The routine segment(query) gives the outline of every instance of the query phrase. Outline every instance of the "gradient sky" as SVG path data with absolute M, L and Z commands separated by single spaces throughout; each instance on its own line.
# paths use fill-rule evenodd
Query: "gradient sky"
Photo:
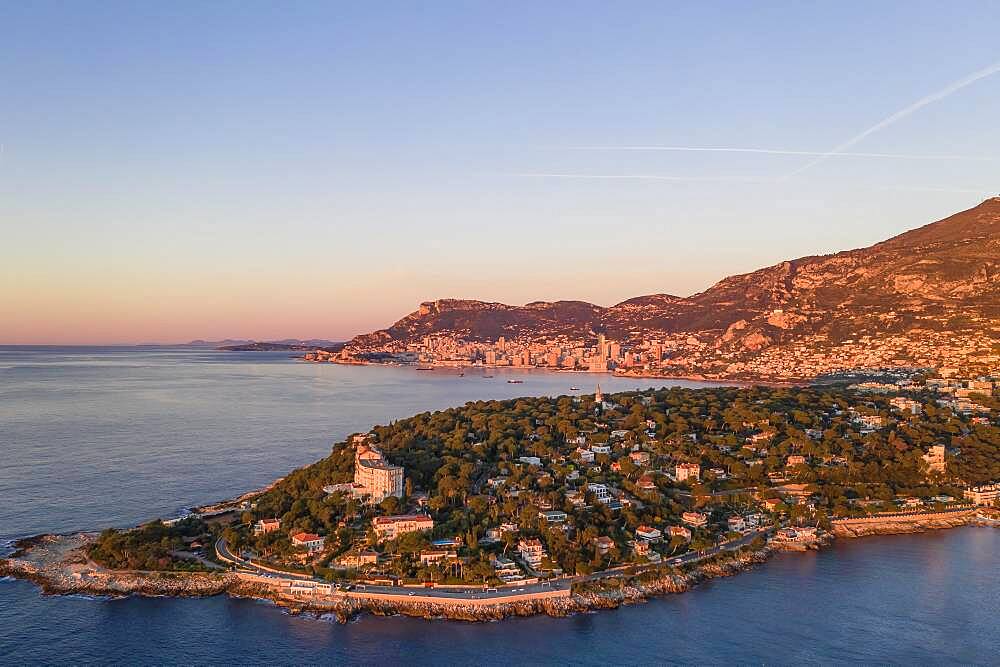
M 1000 74 L 986 69 L 1000 62 L 1000 6 L 997 2 L 653 3 L 609 2 L 240 3 L 0 2 L 0 343 L 124 343 L 194 339 L 316 337 L 339 339 L 389 324 L 427 299 L 454 297 L 520 302 L 577 298 L 607 305 L 644 293 L 694 294 L 724 277 L 800 256 L 863 246 L 969 207 L 1000 190 Z M 652 147 L 747 148 L 806 153 L 638 150 Z M 872 128 L 877 128 L 835 156 L 822 156 Z

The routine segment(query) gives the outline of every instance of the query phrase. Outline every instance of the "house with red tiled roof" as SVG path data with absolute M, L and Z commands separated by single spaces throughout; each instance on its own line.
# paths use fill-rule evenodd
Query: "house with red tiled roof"
M 325 538 L 312 533 L 300 532 L 291 536 L 291 542 L 294 546 L 306 548 L 309 553 L 321 551 L 325 545 Z
M 655 479 L 652 475 L 648 474 L 643 474 L 640 478 L 637 483 L 637 488 L 646 491 L 651 491 L 657 489 Z

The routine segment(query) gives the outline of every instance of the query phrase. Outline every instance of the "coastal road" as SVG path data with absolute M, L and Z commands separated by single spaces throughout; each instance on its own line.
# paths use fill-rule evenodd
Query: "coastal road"
M 252 567 L 249 562 L 245 561 L 232 553 L 229 549 L 227 544 L 224 538 L 220 537 L 215 544 L 216 553 L 221 559 L 228 562 Z
M 664 564 L 673 566 L 689 564 L 707 559 L 726 551 L 734 551 L 750 544 L 758 536 L 765 537 L 770 529 L 762 529 L 747 534 L 738 539 L 706 550 L 691 552 L 678 556 L 664 559 L 662 563 L 654 564 L 625 566 L 611 570 L 599 572 L 593 574 L 574 577 L 572 581 L 576 582 L 591 581 L 622 576 L 626 570 L 633 569 L 638 572 L 651 569 Z
M 538 583 L 509 588 L 499 588 L 495 591 L 480 589 L 457 588 L 445 586 L 430 588 L 360 584 L 354 584 L 351 590 L 356 593 L 371 593 L 397 596 L 404 598 L 413 596 L 434 597 L 445 599 L 490 599 L 570 589 L 574 583 L 591 581 L 622 576 L 627 569 L 646 570 L 664 564 L 675 566 L 693 563 L 710 558 L 723 552 L 736 550 L 750 544 L 758 536 L 767 536 L 768 528 L 751 532 L 736 540 L 701 551 L 688 553 L 664 560 L 661 564 L 633 566 L 586 575 L 560 578 Z M 220 538 L 215 545 L 221 559 L 235 563 L 242 568 L 267 577 L 307 580 L 328 583 L 319 578 L 265 570 L 232 553 L 224 539 Z
M 464 589 L 445 586 L 430 588 L 360 584 L 353 584 L 352 593 L 372 593 L 394 595 L 403 598 L 414 596 L 433 597 L 448 599 L 482 599 L 501 598 L 517 595 L 549 592 L 555 590 L 568 590 L 574 581 L 568 578 L 510 588 L 498 588 L 495 592 L 482 589 Z M 220 538 L 216 543 L 216 550 L 221 559 L 232 563 L 261 576 L 315 581 L 321 583 L 329 583 L 322 579 L 303 575 L 266 570 L 232 553 L 224 539 Z
M 220 537 L 217 541 L 215 546 L 216 552 L 220 559 L 242 568 L 264 576 L 278 576 L 290 579 L 323 581 L 308 574 L 300 574 L 269 569 L 259 566 L 233 553 L 224 539 Z
M 353 592 L 360 593 L 373 593 L 394 595 L 403 598 L 413 596 L 433 597 L 447 599 L 481 599 L 506 598 L 515 595 L 524 595 L 549 592 L 556 590 L 568 590 L 572 584 L 570 579 L 554 580 L 549 583 L 529 584 L 514 588 L 500 588 L 495 591 L 488 591 L 481 589 L 457 589 L 446 586 L 431 588 L 398 587 L 357 584 L 353 587 Z
M 187 551 L 173 550 L 168 553 L 173 557 L 188 560 L 195 561 L 210 569 L 225 570 L 225 567 L 196 554 Z
M 750 544 L 758 536 L 765 537 L 768 531 L 766 529 L 751 532 L 736 540 L 719 545 L 706 550 L 695 552 L 691 552 L 667 560 L 667 564 L 685 564 L 712 557 L 725 551 L 733 551 Z

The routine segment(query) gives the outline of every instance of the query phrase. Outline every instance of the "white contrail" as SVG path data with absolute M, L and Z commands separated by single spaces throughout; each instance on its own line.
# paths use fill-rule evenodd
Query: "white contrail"
M 896 112 L 874 125 L 792 172 L 785 176 L 782 180 L 788 179 L 801 173 L 824 161 L 828 158 L 841 153 L 874 133 L 891 125 L 918 110 L 934 102 L 941 100 L 962 89 L 984 78 L 1000 72 L 1000 61 L 964 77 L 950 84 L 944 88 L 920 99 L 901 110 Z
M 985 156 L 945 155 L 923 155 L 865 152 L 841 152 L 833 154 L 827 152 L 760 148 L 734 147 L 702 147 L 680 146 L 638 145 L 631 146 L 569 146 L 565 150 L 592 151 L 645 151 L 742 153 L 795 156 L 810 156 L 868 158 L 879 158 L 913 160 L 955 160 L 996 161 L 997 157 Z
M 522 177 L 549 178 L 574 179 L 626 180 L 647 180 L 677 182 L 729 182 L 752 183 L 767 183 L 766 179 L 740 178 L 682 176 L 645 174 L 592 174 L 570 173 L 541 173 L 530 172 L 512 174 L 513 176 Z

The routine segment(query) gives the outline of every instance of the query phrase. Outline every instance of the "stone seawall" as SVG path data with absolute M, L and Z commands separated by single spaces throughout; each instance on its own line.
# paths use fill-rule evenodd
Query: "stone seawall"
M 852 538 L 876 535 L 917 533 L 929 530 L 952 528 L 970 524 L 975 518 L 977 511 L 975 507 L 956 511 L 948 511 L 932 513 L 892 514 L 850 519 L 837 519 L 832 522 L 833 534 L 838 537 Z
M 457 598 L 453 599 L 431 596 L 412 595 L 408 597 L 408 602 L 441 605 L 441 606 L 486 607 L 494 605 L 541 600 L 546 600 L 570 597 L 572 592 L 568 589 L 550 591 L 483 598 Z M 369 600 L 389 602 L 399 602 L 401 597 L 397 594 L 361 593 L 351 591 L 346 593 L 346 597 L 361 600 Z
M 370 592 L 356 590 L 325 593 L 315 587 L 311 593 L 304 588 L 302 594 L 298 595 L 290 592 L 288 584 L 293 582 L 287 579 L 276 579 L 240 571 L 237 575 L 244 584 L 270 589 L 276 596 L 301 603 L 310 604 L 338 603 L 346 601 L 388 603 L 425 604 L 446 607 L 488 607 L 497 605 L 567 598 L 572 594 L 570 588 L 555 588 L 551 590 L 528 593 L 495 594 L 485 598 L 467 597 L 448 597 L 411 592 L 406 594 Z M 474 591 L 479 591 L 482 587 L 475 587 Z
M 541 614 L 556 617 L 644 602 L 652 597 L 686 591 L 704 581 L 715 578 L 732 576 L 767 560 L 772 551 L 766 548 L 756 552 L 735 554 L 731 559 L 721 563 L 703 563 L 686 572 L 671 570 L 630 575 L 624 573 L 606 580 L 591 582 L 578 590 L 562 589 L 537 593 L 498 596 L 484 599 L 455 598 L 451 599 L 424 595 L 405 596 L 351 591 L 329 595 L 303 596 L 289 595 L 280 584 L 268 578 L 241 573 L 241 585 L 230 587 L 229 592 L 234 595 L 270 600 L 294 613 L 329 615 L 343 623 L 363 612 L 381 616 L 400 615 L 431 619 L 445 619 L 478 622 Z

